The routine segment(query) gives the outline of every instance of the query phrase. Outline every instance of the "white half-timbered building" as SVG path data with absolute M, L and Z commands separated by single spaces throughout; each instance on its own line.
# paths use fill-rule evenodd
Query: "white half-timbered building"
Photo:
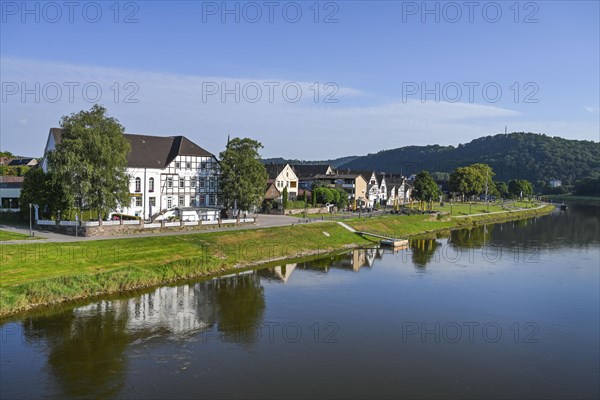
M 114 211 L 147 219 L 152 219 L 170 210 L 177 208 L 181 210 L 194 210 L 200 214 L 216 216 L 215 212 L 222 205 L 222 201 L 219 188 L 220 166 L 215 156 L 183 136 L 173 136 L 165 137 L 131 134 L 123 134 L 132 147 L 127 159 L 127 172 L 130 177 L 130 186 L 131 202 Z M 60 141 L 62 130 L 58 128 L 51 128 L 46 146 L 45 152 L 52 151 Z M 44 159 L 43 168 L 47 167 Z

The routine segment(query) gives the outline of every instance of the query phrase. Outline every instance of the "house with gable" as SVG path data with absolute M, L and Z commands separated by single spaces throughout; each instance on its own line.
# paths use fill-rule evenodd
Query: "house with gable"
M 310 191 L 315 180 L 315 176 L 320 175 L 331 175 L 335 173 L 335 172 L 331 166 L 327 164 L 295 164 L 291 166 L 298 177 L 299 183 L 299 188 L 301 189 Z
M 154 136 L 134 134 L 124 134 L 132 149 L 127 157 L 127 173 L 130 177 L 130 204 L 124 204 L 116 211 L 146 219 L 152 219 L 174 209 L 192 211 L 209 219 L 217 218 L 222 202 L 219 186 L 220 170 L 219 162 L 214 155 L 183 136 Z M 44 155 L 54 150 L 61 141 L 62 129 L 53 127 L 49 132 Z M 41 166 L 47 171 L 47 161 L 45 156 Z
M 288 164 L 266 164 L 265 166 L 268 176 L 268 184 L 274 183 L 277 190 L 282 194 L 285 188 L 287 188 L 288 196 L 288 200 L 294 200 L 298 196 L 299 180 L 293 168 Z

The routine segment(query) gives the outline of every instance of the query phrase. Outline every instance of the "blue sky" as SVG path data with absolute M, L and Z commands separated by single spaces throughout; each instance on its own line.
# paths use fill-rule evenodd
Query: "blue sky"
M 2 149 L 24 155 L 41 156 L 49 127 L 58 126 L 61 116 L 89 108 L 97 100 L 132 133 L 186 136 L 215 154 L 222 150 L 228 135 L 257 138 L 264 144 L 263 156 L 307 159 L 321 159 L 362 154 L 407 145 L 463 143 L 482 136 L 508 131 L 529 131 L 576 139 L 599 140 L 600 10 L 598 1 L 480 2 L 382 2 L 375 1 L 301 2 L 210 2 L 190 1 L 76 2 L 72 9 L 63 2 L 1 2 L 0 62 L 2 89 L 0 124 Z

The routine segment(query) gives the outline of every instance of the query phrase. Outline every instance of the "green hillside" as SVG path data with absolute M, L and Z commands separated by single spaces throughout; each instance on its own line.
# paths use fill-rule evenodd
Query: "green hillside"
M 326 160 L 316 161 L 312 161 L 292 159 L 285 159 L 280 157 L 276 158 L 270 158 L 261 160 L 265 164 L 272 164 L 270 163 L 279 164 L 295 164 L 293 165 L 301 164 L 312 165 L 319 164 L 323 164 L 330 165 L 334 168 L 340 167 L 340 165 L 348 163 L 360 157 L 358 156 L 346 156 L 341 158 Z
M 496 173 L 495 180 L 526 179 L 530 181 L 557 179 L 570 182 L 590 176 L 600 175 L 600 143 L 590 141 L 572 140 L 531 133 L 510 133 L 478 138 L 466 144 L 459 144 L 458 147 L 434 145 L 424 146 L 409 146 L 380 152 L 361 157 L 340 165 L 339 169 L 374 170 L 390 173 L 402 173 L 406 175 L 424 170 L 443 172 L 451 172 L 454 168 L 474 163 L 485 163 L 490 165 Z

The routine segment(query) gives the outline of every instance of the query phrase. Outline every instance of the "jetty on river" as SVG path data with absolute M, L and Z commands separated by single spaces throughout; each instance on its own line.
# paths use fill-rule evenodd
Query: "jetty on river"
M 409 243 L 407 239 L 392 237 L 388 235 L 383 235 L 378 233 L 363 231 L 358 231 L 346 224 L 342 222 L 337 223 L 348 230 L 361 236 L 369 236 L 381 239 L 380 244 L 383 246 L 393 247 L 395 248 L 404 247 L 408 247 Z

